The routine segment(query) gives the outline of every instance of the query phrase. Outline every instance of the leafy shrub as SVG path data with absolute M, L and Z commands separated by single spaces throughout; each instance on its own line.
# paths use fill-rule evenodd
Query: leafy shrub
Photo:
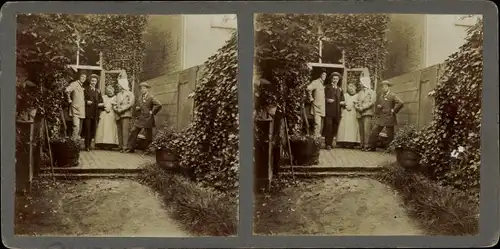
M 481 101 L 483 74 L 483 22 L 481 18 L 476 25 L 469 30 L 466 43 L 455 53 L 449 57 L 446 63 L 445 71 L 434 92 L 435 104 L 433 112 L 433 121 L 428 129 L 424 133 L 423 139 L 424 143 L 422 163 L 430 166 L 433 170 L 433 176 L 443 182 L 463 190 L 479 190 L 480 156 Z M 464 153 L 459 156 L 453 156 L 453 152 L 462 146 Z
M 150 145 L 148 149 L 149 152 L 153 152 L 157 150 L 161 150 L 165 149 L 175 153 L 178 154 L 180 153 L 181 149 L 182 138 L 180 133 L 178 132 L 173 128 L 169 126 L 166 126 L 159 130 L 154 139 Z
M 399 129 L 394 138 L 391 142 L 389 146 L 389 151 L 394 151 L 398 149 L 406 149 L 411 150 L 420 154 L 424 153 L 422 145 L 423 141 L 422 136 L 422 132 L 417 130 L 413 125 L 407 125 L 400 129 Z
M 194 120 L 181 134 L 183 140 L 180 145 L 180 167 L 194 167 L 196 179 L 205 185 L 221 191 L 229 191 L 235 194 L 238 187 L 239 149 L 239 118 L 237 92 L 237 35 L 235 32 L 223 47 L 218 50 L 216 54 L 210 57 L 205 64 L 205 71 L 200 85 L 196 88 L 194 96 L 195 106 Z
M 395 164 L 391 164 L 386 166 L 384 171 L 377 175 L 378 179 L 392 187 L 399 193 L 410 215 L 417 220 L 420 224 L 428 233 L 428 235 L 444 235 L 453 236 L 476 235 L 479 231 L 479 204 L 478 200 L 450 186 L 444 186 L 421 175 L 407 171 Z
M 238 222 L 238 213 L 237 198 L 201 186 L 180 176 L 167 173 L 153 164 L 146 166 L 139 176 L 139 180 L 156 190 L 163 199 L 165 203 L 174 207 L 172 210 L 173 217 L 178 220 L 184 227 L 194 235 L 203 236 L 231 236 L 236 234 Z

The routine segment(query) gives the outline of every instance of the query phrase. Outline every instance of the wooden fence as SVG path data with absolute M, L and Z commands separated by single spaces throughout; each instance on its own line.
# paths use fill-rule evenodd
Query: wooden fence
M 407 125 L 413 125 L 419 129 L 423 128 L 432 121 L 432 111 L 434 104 L 434 99 L 429 94 L 436 86 L 437 83 L 444 70 L 444 64 L 439 64 L 409 73 L 388 79 L 393 84 L 391 91 L 401 98 L 404 102 L 405 106 L 397 115 L 398 124 L 395 129 Z
M 165 125 L 169 125 L 180 130 L 188 126 L 191 121 L 192 121 L 194 112 L 194 99 L 188 96 L 194 91 L 203 74 L 204 66 L 200 65 L 181 71 L 171 73 L 146 81 L 151 87 L 151 92 L 162 104 L 162 109 L 155 118 L 155 121 L 158 127 Z

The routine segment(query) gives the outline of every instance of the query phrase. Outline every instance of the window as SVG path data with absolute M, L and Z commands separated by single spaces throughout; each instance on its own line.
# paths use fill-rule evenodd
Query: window
M 321 50 L 322 63 L 335 64 L 342 64 L 342 50 L 334 43 L 327 40 L 322 40 L 322 52 Z
M 237 28 L 237 22 L 236 15 L 234 14 L 230 14 L 226 15 L 215 15 L 211 16 L 211 27 L 216 28 L 235 29 Z
M 456 15 L 455 18 L 455 25 L 460 26 L 467 26 L 467 27 L 475 25 L 479 17 L 476 15 Z

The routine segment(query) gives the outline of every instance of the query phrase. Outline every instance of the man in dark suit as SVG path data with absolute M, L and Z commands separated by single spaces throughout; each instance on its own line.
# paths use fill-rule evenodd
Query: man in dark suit
M 94 138 L 98 120 L 99 120 L 99 111 L 101 106 L 103 106 L 103 99 L 100 91 L 96 87 L 98 80 L 99 76 L 93 74 L 89 77 L 90 79 L 89 86 L 84 90 L 85 108 L 84 132 L 85 146 L 85 151 L 90 151 L 92 139 Z
M 325 113 L 323 134 L 325 138 L 326 149 L 329 150 L 333 148 L 334 139 L 337 135 L 339 124 L 341 119 L 342 109 L 345 103 L 344 94 L 343 90 L 339 86 L 341 78 L 341 74 L 337 72 L 331 73 L 330 79 L 326 82 L 324 91 L 325 91 Z
M 377 97 L 375 105 L 375 124 L 372 130 L 369 140 L 369 147 L 365 150 L 370 151 L 376 151 L 376 144 L 379 138 L 379 134 L 385 126 L 387 136 L 387 143 L 390 143 L 394 137 L 394 127 L 397 123 L 396 114 L 403 108 L 404 104 L 400 98 L 390 91 L 390 87 L 392 84 L 388 81 L 383 81 L 381 84 L 382 91 Z
M 143 128 L 145 131 L 146 140 L 148 144 L 152 141 L 152 130 L 155 124 L 154 116 L 161 110 L 162 106 L 161 104 L 149 91 L 150 86 L 144 82 L 140 84 L 141 93 L 140 97 L 136 103 L 135 112 L 136 110 L 136 119 L 133 127 L 130 133 L 128 143 L 128 149 L 125 151 L 129 153 L 133 153 L 136 146 L 137 136 Z

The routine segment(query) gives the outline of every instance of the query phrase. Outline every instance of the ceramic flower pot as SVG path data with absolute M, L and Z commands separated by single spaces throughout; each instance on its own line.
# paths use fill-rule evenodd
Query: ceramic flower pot
M 65 140 L 59 140 L 57 141 L 51 141 L 51 147 L 54 164 L 57 167 L 64 167 L 62 168 L 71 167 L 75 167 L 79 165 L 80 145 L 77 141 Z
M 291 153 L 292 153 L 294 164 L 297 165 L 307 166 L 312 165 L 319 165 L 319 158 L 321 146 L 312 138 L 305 138 L 307 139 L 295 140 L 290 140 Z
M 156 162 L 159 167 L 170 170 L 170 169 L 178 167 L 178 155 L 174 152 L 170 150 L 166 149 L 159 149 L 157 150 L 156 151 Z
M 415 171 L 419 170 L 420 162 L 421 157 L 418 152 L 415 151 L 407 148 L 397 148 L 396 151 L 396 156 L 398 164 L 402 167 L 408 170 Z

